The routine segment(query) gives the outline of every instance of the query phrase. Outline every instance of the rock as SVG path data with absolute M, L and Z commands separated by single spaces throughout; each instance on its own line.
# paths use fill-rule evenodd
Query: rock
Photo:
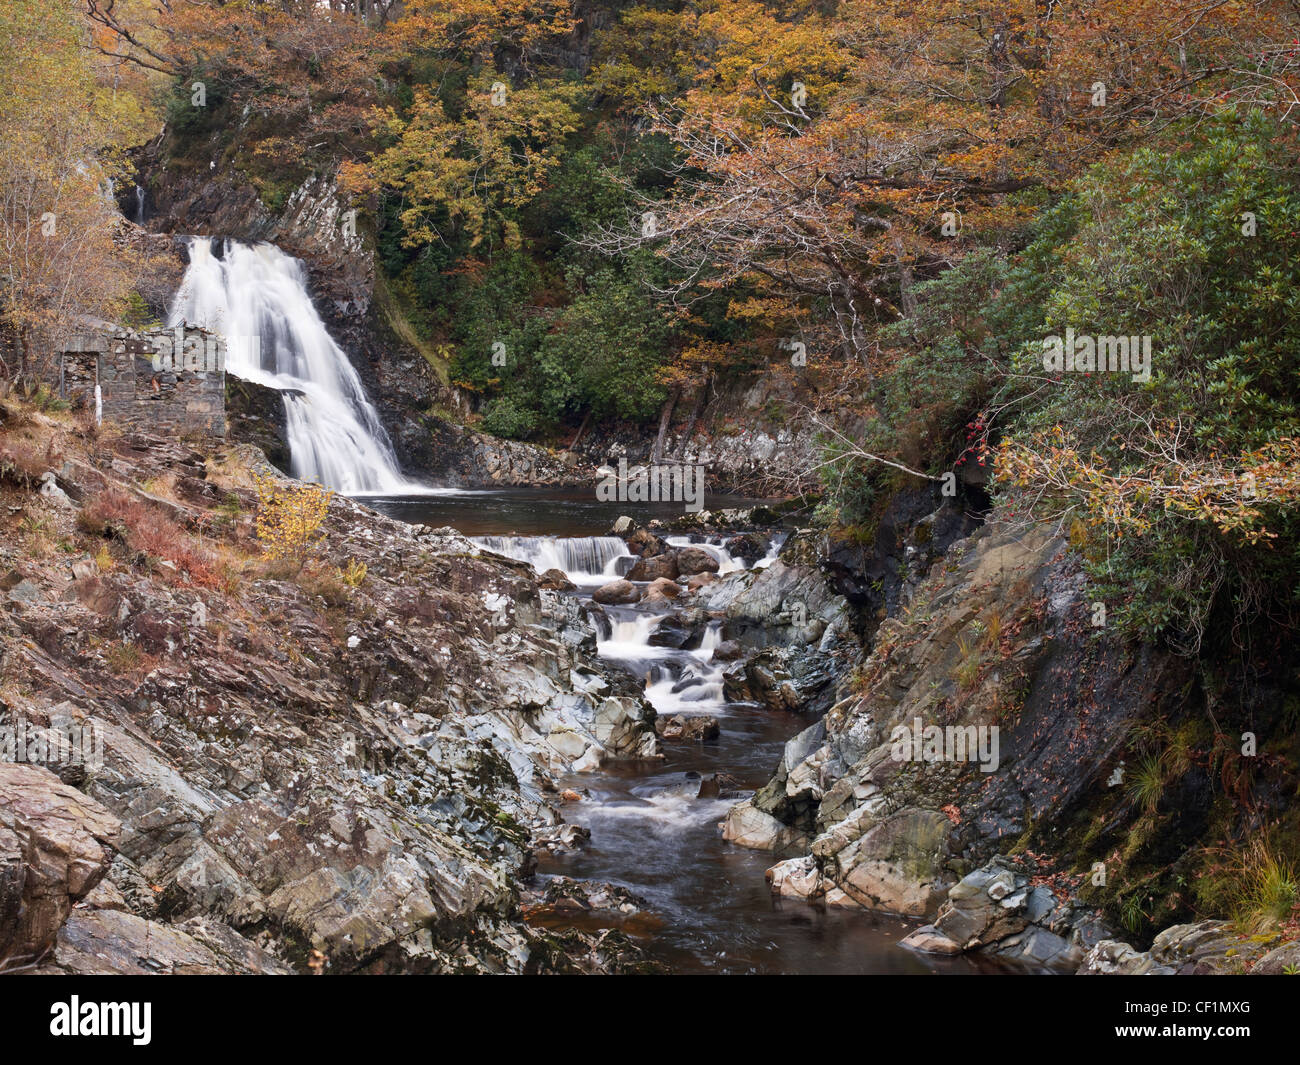
M 969 874 L 952 887 L 934 922 L 940 932 L 967 949 L 997 942 L 1024 929 L 1030 922 L 1024 906 L 1008 907 L 1001 905 L 1001 900 L 1024 889 L 1029 878 L 1010 868 L 992 863 Z
M 1137 951 L 1128 944 L 1114 940 L 1103 940 L 1095 945 L 1087 954 L 1077 971 L 1077 975 L 1172 975 L 1175 969 L 1152 962 L 1149 953 Z
M 907 807 L 876 822 L 863 817 L 856 829 L 862 833 L 842 848 L 824 844 L 828 837 L 821 837 L 814 845 L 814 854 L 821 854 L 826 876 L 844 897 L 832 899 L 826 887 L 828 903 L 834 901 L 907 916 L 934 917 L 947 893 L 946 871 L 948 823 L 940 812 Z
M 93 799 L 62 783 L 53 773 L 42 767 L 17 763 L 0 763 L 0 970 L 31 964 L 48 954 L 73 905 L 92 890 L 104 875 L 121 828 L 119 820 Z
M 635 603 L 640 600 L 642 593 L 640 589 L 629 580 L 619 579 L 601 586 L 591 595 L 595 602 L 608 605 L 623 605 Z
M 1233 930 L 1227 921 L 1203 920 L 1197 922 L 1172 926 L 1159 933 L 1154 939 L 1150 952 L 1151 959 L 1156 965 L 1168 967 L 1181 974 L 1233 974 L 1244 973 L 1267 953 L 1271 944 Z
M 719 568 L 719 563 L 716 557 L 707 551 L 700 548 L 687 546 L 679 548 L 674 552 L 678 575 L 686 577 L 707 573 L 716 574 Z
M 717 583 L 719 579 L 715 573 L 706 572 L 692 575 L 687 581 L 687 588 L 689 592 L 697 592 L 704 588 Z
M 47 471 L 41 475 L 38 493 L 47 501 L 64 509 L 75 509 L 75 505 L 68 496 L 58 484 L 54 471 Z
M 637 528 L 624 538 L 630 551 L 642 558 L 648 558 L 662 555 L 672 550 L 664 540 L 645 528 Z
M 40 601 L 42 597 L 40 586 L 30 579 L 22 579 L 8 591 L 8 599 L 15 603 L 34 603 Z
M 610 535 L 619 536 L 626 536 L 636 530 L 637 526 L 636 522 L 631 518 L 627 516 L 620 516 L 612 525 L 610 531 Z
M 563 591 L 573 591 L 576 586 L 570 581 L 565 573 L 559 569 L 551 568 L 542 573 L 538 580 L 538 586 L 545 589 Z
M 679 714 L 669 718 L 657 717 L 655 724 L 658 734 L 665 740 L 689 742 L 705 742 L 717 739 L 721 733 L 717 719 L 711 716 L 691 716 Z
M 289 974 L 292 969 L 222 924 L 198 917 L 173 927 L 118 910 L 77 910 L 60 931 L 52 965 L 65 973 L 77 975 L 156 975 Z
M 73 562 L 71 566 L 72 575 L 74 580 L 86 580 L 98 576 L 99 572 L 98 566 L 93 559 L 80 559 Z
M 650 583 L 645 592 L 645 599 L 649 602 L 665 602 L 677 599 L 683 593 L 679 584 L 667 578 L 658 578 Z
M 586 749 L 583 755 L 572 763 L 571 771 L 575 773 L 590 773 L 598 771 L 604 763 L 603 751 L 595 744 Z
M 655 629 L 650 635 L 647 642 L 652 646 L 680 649 L 685 648 L 698 634 L 698 627 L 689 623 L 680 614 L 672 614 L 660 620 Z
M 961 953 L 963 948 L 932 925 L 924 925 L 911 933 L 898 943 L 902 947 L 919 952 L 943 955 L 953 955 Z
M 742 657 L 744 652 L 740 644 L 732 640 L 724 640 L 713 649 L 713 660 L 727 662 L 734 661 Z
M 1249 970 L 1250 975 L 1277 975 L 1300 970 L 1300 941 L 1293 941 L 1266 952 Z
M 803 839 L 797 831 L 779 821 L 774 817 L 754 806 L 752 801 L 744 801 L 731 808 L 723 824 L 723 839 L 739 845 L 765 851 L 779 851 L 799 844 Z
M 662 578 L 674 581 L 678 578 L 679 572 L 676 558 L 671 554 L 666 554 L 640 558 L 626 575 L 628 581 L 649 582 L 654 582 Z
M 654 724 L 656 715 L 652 707 L 642 699 L 631 697 L 611 697 L 603 700 L 596 711 L 592 733 L 606 750 L 616 757 L 639 758 L 655 757 L 659 753 Z

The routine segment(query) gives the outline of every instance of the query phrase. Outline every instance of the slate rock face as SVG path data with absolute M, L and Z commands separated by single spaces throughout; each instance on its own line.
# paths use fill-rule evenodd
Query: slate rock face
M 105 874 L 120 830 L 119 820 L 99 803 L 64 783 L 45 767 L 15 763 L 0 763 L 0 970 L 29 965 L 44 958 L 52 949 L 60 928 L 76 902 L 90 892 Z

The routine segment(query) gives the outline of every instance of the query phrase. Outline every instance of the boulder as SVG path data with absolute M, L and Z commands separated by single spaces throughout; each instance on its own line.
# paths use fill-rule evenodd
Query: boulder
M 542 573 L 538 580 L 538 586 L 541 588 L 560 591 L 569 591 L 574 590 L 576 586 L 570 581 L 565 573 L 559 569 L 551 568 Z
M 709 552 L 697 547 L 688 547 L 678 548 L 674 554 L 679 576 L 693 576 L 698 574 L 711 573 L 716 574 L 720 567 L 717 558 Z
M 666 578 L 659 578 L 654 581 L 645 589 L 644 600 L 648 605 L 665 606 L 680 597 L 683 589 L 675 582 Z
M 607 605 L 623 605 L 635 603 L 640 600 L 642 593 L 640 589 L 630 581 L 625 579 L 618 579 L 601 586 L 593 592 L 592 597 L 595 602 Z
M 673 554 L 643 557 L 636 562 L 626 576 L 628 581 L 641 581 L 652 582 L 665 578 L 671 581 L 675 581 L 679 575 L 678 564 Z
M 672 614 L 660 620 L 655 630 L 648 638 L 648 643 L 653 646 L 681 649 L 688 645 L 697 632 L 697 627 L 689 623 L 678 614 Z
M 720 725 L 715 717 L 705 715 L 695 716 L 678 714 L 670 718 L 659 717 L 656 721 L 656 730 L 663 740 L 689 742 L 705 742 L 717 739 L 720 734 Z

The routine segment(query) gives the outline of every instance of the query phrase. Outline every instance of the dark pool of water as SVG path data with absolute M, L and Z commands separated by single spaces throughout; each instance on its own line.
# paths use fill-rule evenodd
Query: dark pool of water
M 511 489 L 466 490 L 454 493 L 413 497 L 367 497 L 364 503 L 383 513 L 403 521 L 439 527 L 450 525 L 468 536 L 512 535 L 535 536 L 593 536 L 606 534 L 618 516 L 626 515 L 643 524 L 653 518 L 670 520 L 686 514 L 683 503 L 660 503 L 600 502 L 593 490 L 517 488 Z M 706 496 L 705 509 L 749 507 L 773 501 L 739 496 Z

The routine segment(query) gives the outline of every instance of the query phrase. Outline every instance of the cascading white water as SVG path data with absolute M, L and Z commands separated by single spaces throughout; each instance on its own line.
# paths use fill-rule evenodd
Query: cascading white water
M 731 555 L 720 538 L 704 540 L 692 538 L 688 536 L 669 536 L 664 539 L 667 544 L 674 547 L 692 547 L 700 549 L 713 556 L 719 562 L 718 577 L 744 570 L 746 566 L 744 561 Z
M 169 325 L 186 323 L 224 334 L 227 341 L 227 370 L 239 377 L 279 390 L 283 397 L 293 476 L 319 482 L 348 495 L 404 495 L 425 493 L 430 490 L 401 476 L 391 443 L 354 367 L 329 333 L 311 301 L 302 263 L 269 243 L 251 244 L 218 238 L 189 237 L 189 264 L 171 306 Z
M 473 538 L 473 542 L 492 552 L 529 563 L 540 573 L 550 569 L 559 569 L 576 585 L 600 584 L 618 577 L 618 560 L 633 558 L 623 540 L 617 537 L 517 537 L 485 536 Z

